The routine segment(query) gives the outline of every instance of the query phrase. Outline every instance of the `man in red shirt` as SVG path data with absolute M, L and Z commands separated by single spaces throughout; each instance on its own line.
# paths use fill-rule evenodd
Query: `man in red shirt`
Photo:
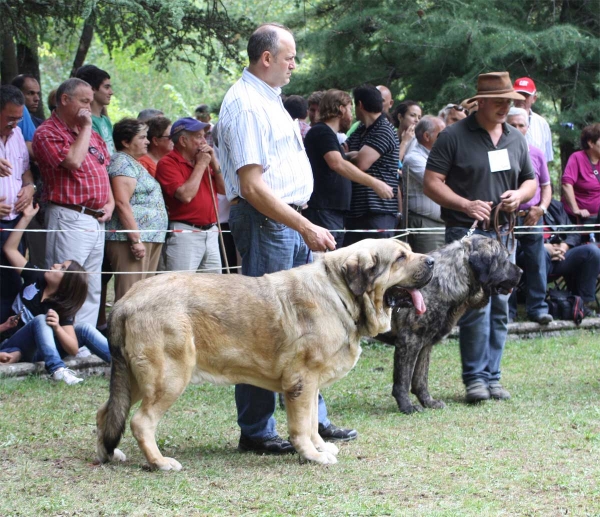
M 33 146 L 44 184 L 44 195 L 48 202 L 46 217 L 48 230 L 66 230 L 47 234 L 46 267 L 69 260 L 77 260 L 88 272 L 100 272 L 104 249 L 104 223 L 111 218 L 115 206 L 107 171 L 110 158 L 107 148 L 100 135 L 93 131 L 90 105 L 93 99 L 93 89 L 84 81 L 74 78 L 61 83 L 56 94 L 57 106 L 50 118 L 41 124 L 34 135 Z M 77 314 L 77 323 L 85 322 L 96 326 L 100 297 L 100 274 L 90 274 L 88 278 L 88 293 L 86 301 Z
M 213 273 L 221 273 L 221 262 L 216 224 L 217 219 L 210 189 L 210 181 L 213 186 L 216 204 L 216 193 L 225 194 L 225 187 L 220 168 L 213 149 L 205 141 L 205 131 L 211 125 L 188 117 L 177 120 L 171 127 L 171 138 L 174 143 L 174 149 L 158 161 L 156 173 L 156 179 L 161 185 L 169 216 L 169 230 L 186 230 L 188 231 L 168 233 L 163 250 L 163 264 L 167 271 L 195 271 L 202 270 Z

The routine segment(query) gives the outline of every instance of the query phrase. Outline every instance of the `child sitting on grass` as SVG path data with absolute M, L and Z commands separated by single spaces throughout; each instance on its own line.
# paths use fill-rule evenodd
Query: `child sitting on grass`
M 48 272 L 29 270 L 34 268 L 21 253 L 18 248 L 23 232 L 40 208 L 31 205 L 23 210 L 23 215 L 2 248 L 10 264 L 21 274 L 24 284 L 12 307 L 17 316 L 13 316 L 2 324 L 3 330 L 17 327 L 16 332 L 0 344 L 0 363 L 44 361 L 46 369 L 53 380 L 62 381 L 70 385 L 82 382 L 82 378 L 77 377 L 72 370 L 66 368 L 62 358 L 68 355 L 76 355 L 80 346 L 87 346 L 95 354 L 105 361 L 111 362 L 107 339 L 92 326 L 86 323 L 74 324 L 75 316 L 86 299 L 88 286 L 85 272 L 81 265 L 72 259 L 59 264 L 54 264 Z

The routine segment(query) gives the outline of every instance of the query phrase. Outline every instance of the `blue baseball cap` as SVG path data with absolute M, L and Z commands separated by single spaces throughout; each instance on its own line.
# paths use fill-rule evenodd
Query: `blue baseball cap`
M 210 124 L 202 122 L 191 117 L 186 117 L 179 119 L 173 123 L 171 128 L 170 135 L 172 137 L 182 131 L 196 132 L 211 126 Z

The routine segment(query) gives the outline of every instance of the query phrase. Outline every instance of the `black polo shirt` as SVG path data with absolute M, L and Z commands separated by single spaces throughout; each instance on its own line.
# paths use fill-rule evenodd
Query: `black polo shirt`
M 336 133 L 326 124 L 321 122 L 314 125 L 308 132 L 304 140 L 305 149 L 311 165 L 314 181 L 313 193 L 308 203 L 309 208 L 345 211 L 350 210 L 350 205 L 352 190 L 352 182 L 334 171 L 330 169 L 324 157 L 328 152 L 337 151 L 345 158 L 344 151 L 340 145 Z
M 493 207 L 501 201 L 500 196 L 508 190 L 516 190 L 525 181 L 536 177 L 529 156 L 528 146 L 524 136 L 516 129 L 504 122 L 503 133 L 495 147 L 488 132 L 478 124 L 475 113 L 466 118 L 452 125 L 441 132 L 431 151 L 427 162 L 426 169 L 446 176 L 446 183 L 454 193 L 469 200 L 493 201 Z M 447 226 L 455 226 L 470 227 L 474 221 L 464 213 L 442 207 L 441 215 Z M 507 150 L 510 164 L 510 168 L 491 173 L 489 153 L 497 150 Z M 501 212 L 500 223 L 505 221 Z
M 350 136 L 346 142 L 350 151 L 359 151 L 365 144 L 374 149 L 381 155 L 366 172 L 372 176 L 388 184 L 394 191 L 394 199 L 381 199 L 371 187 L 352 182 L 352 188 L 351 217 L 359 217 L 368 212 L 396 214 L 398 207 L 397 193 L 398 183 L 399 145 L 398 137 L 395 129 L 384 114 L 382 114 L 375 122 L 367 128 L 361 123 L 354 133 Z

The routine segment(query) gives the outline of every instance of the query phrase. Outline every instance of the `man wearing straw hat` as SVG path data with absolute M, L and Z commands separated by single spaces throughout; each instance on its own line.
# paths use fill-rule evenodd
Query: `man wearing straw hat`
M 521 204 L 532 198 L 536 191 L 537 185 L 525 138 L 518 130 L 505 123 L 512 101 L 522 99 L 514 90 L 507 71 L 479 75 L 477 93 L 470 101 L 477 100 L 479 110 L 465 119 L 454 124 L 440 134 L 429 156 L 424 181 L 424 193 L 442 206 L 442 218 L 446 223 L 446 243 L 465 237 L 476 222 L 475 233 L 495 238 L 508 221 L 506 214 L 515 212 Z M 466 401 L 472 403 L 490 399 L 507 399 L 511 396 L 500 384 L 500 365 L 507 333 L 508 315 L 508 295 L 494 295 L 484 308 L 467 312 L 460 321 L 460 345 L 463 381 L 466 387 Z M 492 210 L 499 209 L 499 229 L 492 226 Z

